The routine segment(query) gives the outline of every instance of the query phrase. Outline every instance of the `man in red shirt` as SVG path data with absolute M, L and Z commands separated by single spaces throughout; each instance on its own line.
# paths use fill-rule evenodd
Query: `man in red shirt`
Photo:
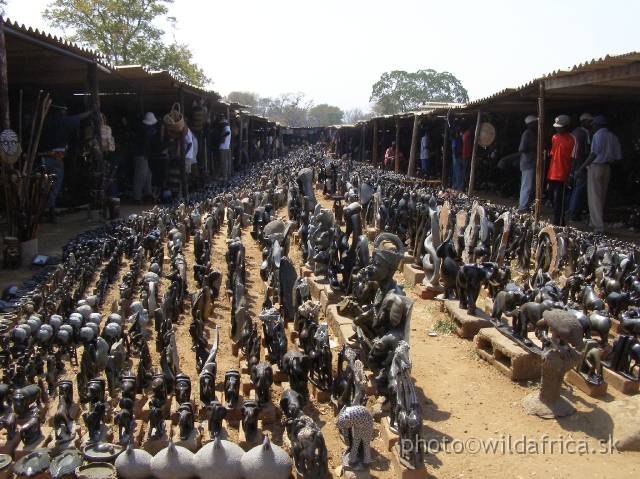
M 390 147 L 386 150 L 385 155 L 384 165 L 386 170 L 394 171 L 395 169 L 396 142 L 393 141 Z M 402 165 L 403 155 L 401 151 L 398 152 L 399 161 Z
M 462 137 L 462 156 L 464 168 L 463 174 L 464 188 L 463 192 L 467 192 L 469 187 L 471 167 L 471 163 L 473 147 L 473 133 L 471 125 L 469 125 L 466 130 Z
M 548 175 L 550 196 L 554 210 L 554 217 L 553 224 L 556 226 L 565 226 L 564 211 L 564 202 L 566 182 L 570 174 L 573 161 L 576 157 L 577 153 L 577 142 L 574 136 L 569 132 L 571 121 L 570 117 L 566 115 L 560 115 L 555 120 L 554 126 L 557 132 L 552 138 L 552 144 L 550 152 L 551 160 Z

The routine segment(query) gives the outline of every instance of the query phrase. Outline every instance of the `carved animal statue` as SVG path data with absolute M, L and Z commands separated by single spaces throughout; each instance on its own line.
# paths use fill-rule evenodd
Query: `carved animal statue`
M 489 263 L 483 263 L 479 265 L 474 263 L 470 263 L 462 266 L 458 272 L 456 280 L 456 285 L 461 309 L 466 309 L 468 314 L 474 316 L 476 315 L 476 302 L 482 282 L 488 280 L 493 274 L 495 264 Z
M 585 285 L 578 296 L 578 300 L 583 306 L 583 311 L 586 315 L 590 311 L 603 311 L 605 307 L 604 301 L 598 297 L 594 291 L 593 287 L 589 284 L 585 284 Z
M 442 258 L 441 269 L 441 276 L 440 280 L 443 286 L 445 298 L 452 299 L 457 291 L 456 286 L 456 280 L 460 268 L 456 261 L 459 259 L 454 247 L 453 243 L 449 237 L 436 250 L 436 254 L 438 258 Z
M 519 338 L 527 345 L 532 345 L 533 343 L 528 338 L 528 333 L 527 329 L 529 324 L 535 327 L 542 318 L 544 312 L 556 308 L 562 308 L 562 303 L 554 303 L 551 301 L 543 301 L 542 303 L 528 302 L 522 305 L 519 309 L 505 315 L 513 318 L 512 323 L 513 333 L 514 337 Z
M 23 417 L 27 414 L 32 403 L 36 403 L 39 407 L 41 403 L 41 390 L 39 386 L 32 384 L 16 390 L 13 397 L 13 410 L 17 413 L 19 418 Z
M 224 385 L 225 395 L 225 401 L 228 409 L 233 409 L 237 408 L 239 400 L 240 380 L 240 372 L 237 370 L 230 370 L 225 373 L 225 381 Z
M 519 306 L 520 306 L 527 300 L 527 296 L 522 288 L 508 291 L 501 291 L 495 296 L 491 317 L 498 322 L 502 322 L 502 314 L 508 312 L 515 310 Z
M 250 377 L 251 383 L 254 384 L 256 401 L 261 405 L 266 404 L 270 401 L 270 388 L 273 383 L 273 371 L 271 365 L 266 362 L 260 362 L 260 363 L 252 367 Z
M 42 436 L 41 427 L 41 422 L 39 413 L 32 417 L 29 421 L 22 426 L 20 430 L 20 438 L 25 447 L 33 443 L 37 440 Z
M 615 317 L 619 314 L 627 310 L 629 306 L 631 299 L 631 293 L 627 292 L 611 292 L 606 298 L 606 302 L 609 309 L 609 313 Z
M 190 437 L 191 432 L 194 428 L 194 414 L 193 407 L 191 402 L 187 402 L 180 405 L 178 409 L 178 420 L 180 439 L 182 440 L 186 440 Z
M 242 425 L 246 440 L 251 441 L 256 437 L 257 433 L 257 426 L 260 409 L 256 401 L 250 400 L 245 400 L 242 409 Z
M 589 315 L 590 329 L 591 333 L 595 331 L 600 337 L 600 343 L 602 347 L 606 347 L 608 340 L 608 335 L 612 325 L 611 321 L 608 315 L 599 313 L 600 312 L 595 312 Z
M 222 429 L 222 421 L 226 416 L 227 410 L 218 400 L 212 400 L 206 407 L 206 412 L 209 435 L 210 439 L 215 439 L 213 438 L 219 437 Z
M 620 313 L 618 317 L 625 332 L 630 335 L 636 338 L 640 335 L 640 308 L 635 307 L 630 310 Z
M 161 407 L 157 407 L 152 403 L 149 408 L 149 428 L 148 439 L 151 440 L 157 439 L 161 437 L 165 431 L 165 425 L 163 413 Z
M 359 450 L 362 445 L 363 454 L 362 465 L 366 466 L 372 463 L 370 445 L 373 433 L 373 418 L 371 414 L 365 406 L 350 406 L 343 408 L 340 412 L 336 421 L 336 425 L 339 430 L 341 438 L 347 447 L 348 457 L 348 465 L 353 467 L 359 463 Z
M 303 477 L 310 479 L 324 479 L 328 474 L 328 456 L 324 438 L 320 429 L 311 418 L 305 415 L 300 415 L 293 419 L 289 433 L 289 437 L 292 447 L 292 454 L 297 472 Z
M 135 420 L 132 413 L 133 404 L 129 398 L 124 398 L 121 401 L 121 410 L 114 414 L 114 424 L 118 425 L 119 433 L 119 437 L 118 442 L 121 444 L 125 444 L 129 442 L 131 433 L 133 430 L 133 425 Z M 123 400 L 130 401 L 129 408 L 123 406 Z
M 5 417 L 0 418 L 0 430 L 4 428 L 7 432 L 6 436 L 8 441 L 12 440 L 16 436 L 17 432 L 17 415 L 12 412 Z

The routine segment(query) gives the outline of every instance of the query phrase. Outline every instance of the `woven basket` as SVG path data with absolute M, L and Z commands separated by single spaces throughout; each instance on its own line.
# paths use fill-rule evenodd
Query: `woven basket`
M 101 112 L 101 137 L 102 143 L 101 147 L 102 151 L 114 151 L 115 147 L 115 143 L 112 134 L 112 129 L 108 126 L 106 121 L 106 117 Z M 95 137 L 95 129 L 92 122 L 92 124 L 84 129 L 85 139 L 87 141 L 89 141 Z
M 167 130 L 168 134 L 180 132 L 184 127 L 184 118 L 181 112 L 179 103 L 175 103 L 169 113 L 164 116 L 164 122 Z

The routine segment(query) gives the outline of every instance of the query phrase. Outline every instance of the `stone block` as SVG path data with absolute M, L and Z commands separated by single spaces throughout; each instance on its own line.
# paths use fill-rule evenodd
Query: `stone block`
M 395 445 L 398 441 L 398 434 L 391 430 L 390 425 L 389 416 L 381 419 L 381 427 L 380 431 L 382 440 L 386 447 L 387 447 L 387 451 L 392 451 Z
M 433 299 L 438 295 L 438 291 L 428 289 L 421 283 L 419 283 L 414 286 L 414 291 L 418 297 L 425 300 L 429 299 Z
M 481 328 L 494 328 L 493 324 L 486 313 L 479 308 L 476 308 L 476 316 L 469 315 L 466 310 L 459 308 L 459 300 L 445 300 L 445 308 L 455 324 L 455 332 L 459 337 L 469 339 L 473 338 Z
M 340 338 L 340 334 L 341 326 L 346 325 L 351 328 L 352 321 L 351 318 L 346 317 L 339 314 L 337 304 L 330 304 L 327 308 L 327 312 L 325 315 L 327 322 L 329 326 L 332 330 L 334 334 Z M 353 335 L 353 330 L 352 330 L 347 337 Z
M 617 373 L 605 367 L 603 370 L 603 375 L 605 382 L 618 391 L 628 395 L 637 394 L 639 391 L 640 386 L 640 382 L 634 381 L 624 377 Z
M 311 386 L 311 393 L 314 398 L 316 402 L 324 403 L 328 403 L 330 400 L 332 391 L 324 391 L 320 389 L 314 384 L 310 382 Z
M 306 277 L 307 278 L 311 277 L 313 273 L 311 269 L 305 266 L 301 266 L 300 269 L 300 276 L 304 278 Z
M 244 397 L 248 397 L 251 395 L 251 391 L 254 389 L 254 385 L 253 385 L 248 377 L 243 376 L 241 380 L 241 392 Z
M 404 264 L 403 270 L 403 274 L 405 281 L 414 285 L 418 285 L 424 279 L 425 275 L 424 271 L 416 268 L 413 266 L 412 262 Z
M 276 412 L 275 407 L 272 401 L 269 401 L 266 405 L 262 406 L 259 413 L 259 420 L 264 424 L 270 424 L 275 423 L 276 417 Z
M 243 450 L 248 451 L 254 447 L 262 444 L 264 440 L 264 435 L 262 425 L 262 421 L 259 420 L 258 423 L 257 432 L 255 436 L 251 441 L 247 440 L 244 430 L 241 426 L 239 429 L 238 438 L 238 444 Z
M 401 460 L 398 452 L 397 447 L 393 447 L 391 456 L 393 465 L 396 472 L 396 477 L 399 479 L 426 479 L 428 476 L 426 467 L 422 467 L 418 469 L 409 469 L 403 464 Z
M 336 293 L 331 287 L 329 284 L 325 284 L 323 290 L 321 290 L 321 295 L 324 293 L 330 301 L 337 301 L 341 300 L 342 295 L 340 293 Z
M 199 427 L 201 428 L 201 437 L 202 435 L 201 444 L 205 444 L 213 440 L 209 433 L 207 421 L 200 423 Z M 220 432 L 220 439 L 225 440 L 229 440 L 229 434 L 223 423 Z
M 505 336 L 494 327 L 482 328 L 475 337 L 475 347 L 477 352 L 480 357 L 491 364 L 506 376 L 512 380 L 532 380 L 539 379 L 541 375 L 541 369 L 542 359 L 538 356 L 524 349 L 516 343 Z
M 240 396 L 238 406 L 236 409 L 231 409 L 227 408 L 227 414 L 225 418 L 226 422 L 232 425 L 235 425 L 242 420 L 242 410 L 243 400 Z
M 308 278 L 308 281 L 311 295 L 314 300 L 320 300 L 320 294 L 328 284 L 328 279 L 320 277 L 312 276 Z
M 172 440 L 176 446 L 181 446 L 187 448 L 195 454 L 202 444 L 202 429 L 199 427 L 194 427 L 189 436 L 186 440 L 180 439 L 180 431 L 178 426 L 173 428 Z
M 288 375 L 285 373 L 276 371 L 277 365 L 272 365 L 273 371 L 273 382 L 276 383 L 282 383 L 288 381 Z
M 599 385 L 595 385 L 585 380 L 583 376 L 578 373 L 572 368 L 565 376 L 565 380 L 572 385 L 576 387 L 583 392 L 591 397 L 603 396 L 607 393 L 608 385 L 606 381 Z
M 153 456 L 154 456 L 161 450 L 167 447 L 172 433 L 172 426 L 170 421 L 165 421 L 165 430 L 159 438 L 150 440 L 148 437 L 148 431 L 144 436 L 141 441 L 141 448 L 143 449 Z
M 71 425 L 73 433 L 72 437 L 69 441 L 61 442 L 57 442 L 55 436 L 55 431 L 52 430 L 50 434 L 47 442 L 47 446 L 50 450 L 52 455 L 56 456 L 60 454 L 64 451 L 68 449 L 80 449 L 81 444 L 82 440 L 82 429 L 80 425 L 76 422 L 71 421 Z

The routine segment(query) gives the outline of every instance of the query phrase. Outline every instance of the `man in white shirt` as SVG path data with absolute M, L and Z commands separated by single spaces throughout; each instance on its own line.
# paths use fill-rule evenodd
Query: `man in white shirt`
M 430 144 L 429 134 L 426 130 L 424 136 L 421 138 L 420 153 L 421 166 L 423 171 L 423 174 L 426 178 L 430 169 L 430 150 L 431 146 Z
M 219 150 L 220 174 L 222 179 L 229 179 L 231 175 L 230 160 L 230 149 L 231 131 L 228 122 L 225 118 L 221 118 L 221 124 L 222 130 L 221 130 Z
M 581 167 L 576 171 L 576 176 L 582 175 L 585 169 L 588 169 L 588 201 L 592 228 L 597 232 L 604 232 L 603 210 L 610 177 L 610 165 L 615 161 L 622 159 L 620 143 L 617 137 L 607 129 L 605 116 L 598 116 L 592 120 L 595 132 L 591 141 L 591 152 Z

